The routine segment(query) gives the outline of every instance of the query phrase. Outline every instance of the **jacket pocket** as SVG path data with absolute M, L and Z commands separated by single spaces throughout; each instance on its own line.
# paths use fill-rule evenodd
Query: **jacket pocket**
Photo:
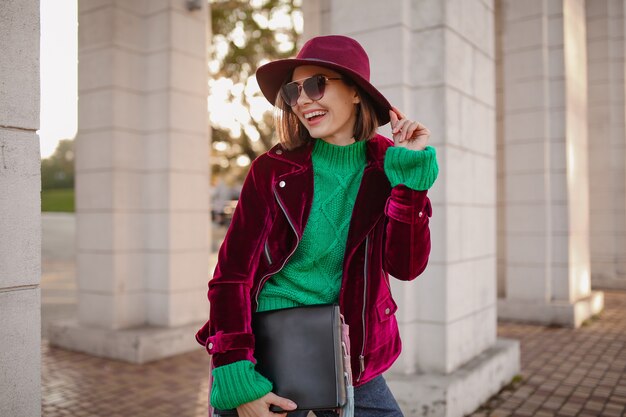
M 393 316 L 396 312 L 398 308 L 396 304 L 391 296 L 390 296 L 379 302 L 376 306 L 376 310 L 379 322 L 383 322 L 386 321 Z
M 428 217 L 432 217 L 432 206 L 430 201 L 431 200 L 427 198 L 427 200 L 425 210 Z

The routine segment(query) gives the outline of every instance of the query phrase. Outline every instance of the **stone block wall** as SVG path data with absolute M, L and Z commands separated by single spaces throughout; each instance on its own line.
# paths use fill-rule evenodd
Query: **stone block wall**
M 41 412 L 41 346 L 40 301 L 41 249 L 40 150 L 37 132 L 39 125 L 39 52 L 40 38 L 39 0 L 6 0 L 0 8 L 0 49 L 2 56 L 0 64 L 0 338 L 2 345 L 0 352 L 0 416 L 39 416 Z

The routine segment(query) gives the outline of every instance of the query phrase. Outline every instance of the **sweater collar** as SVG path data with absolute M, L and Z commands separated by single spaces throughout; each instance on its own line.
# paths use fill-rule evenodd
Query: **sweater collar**
M 315 141 L 309 141 L 309 142 L 293 150 L 287 150 L 280 143 L 274 146 L 266 153 L 272 158 L 301 167 L 312 163 L 311 158 Z M 387 148 L 393 145 L 393 141 L 381 135 L 377 134 L 375 137 L 365 142 L 367 166 L 373 165 L 378 166 L 382 169 L 384 165 L 384 158 Z
M 361 168 L 366 164 L 366 141 L 358 141 L 348 145 L 338 145 L 327 142 L 321 139 L 314 139 L 314 143 L 312 151 L 312 159 L 315 165 L 327 170 L 352 171 L 356 169 Z

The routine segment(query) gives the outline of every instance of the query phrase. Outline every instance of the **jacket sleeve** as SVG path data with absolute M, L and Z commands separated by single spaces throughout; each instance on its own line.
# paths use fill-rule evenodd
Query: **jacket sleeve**
M 214 368 L 242 360 L 246 360 L 257 363 L 253 356 L 254 338 L 251 328 L 251 307 L 250 292 L 259 263 L 262 248 L 263 236 L 269 223 L 269 212 L 267 203 L 263 197 L 264 193 L 258 187 L 255 178 L 256 159 L 252 164 L 244 183 L 232 220 L 218 254 L 218 261 L 212 278 L 208 284 L 208 297 L 210 305 L 210 320 L 196 333 L 196 340 L 205 346 L 212 356 Z
M 432 214 L 431 204 L 427 196 L 427 191 L 420 191 L 412 190 L 402 184 L 393 188 L 385 208 L 385 212 L 388 217 L 386 228 L 384 266 L 385 271 L 394 277 L 401 280 L 413 280 L 423 272 L 427 265 L 431 247 L 429 224 L 429 218 Z
M 385 213 L 388 219 L 386 226 L 384 266 L 385 271 L 394 277 L 401 280 L 413 280 L 424 271 L 427 265 L 431 247 L 429 224 L 429 219 L 432 215 L 432 207 L 426 191 L 432 186 L 438 175 L 438 169 L 435 148 L 429 147 L 422 151 L 413 151 L 402 148 L 390 147 L 385 156 L 385 171 L 393 188 L 385 206 Z

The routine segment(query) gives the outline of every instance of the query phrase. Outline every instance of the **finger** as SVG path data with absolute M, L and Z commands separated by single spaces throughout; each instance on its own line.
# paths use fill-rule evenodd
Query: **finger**
M 399 132 L 406 123 L 409 120 L 405 119 L 401 119 L 403 120 L 399 120 L 393 127 L 392 133 L 395 134 Z
M 407 117 L 400 111 L 400 110 L 393 106 L 392 107 L 392 111 L 396 113 L 399 119 L 403 119 Z
M 426 127 L 418 121 L 414 122 L 415 129 L 408 135 L 407 134 L 407 139 L 409 140 L 413 140 L 419 137 L 430 133 Z
M 400 141 L 405 141 L 409 136 L 408 137 L 409 130 L 412 134 L 412 128 L 413 130 L 415 126 L 415 122 L 411 122 L 410 120 L 406 119 L 408 121 L 404 125 L 402 129 Z
M 413 138 L 410 140 L 418 140 L 423 138 L 427 139 L 430 137 L 430 133 L 429 129 L 421 125 L 421 128 L 418 128 L 413 134 Z
M 277 405 L 278 406 L 284 410 L 293 410 L 297 408 L 297 405 L 292 401 L 286 398 L 281 397 L 273 393 L 269 393 L 267 397 L 267 401 L 271 404 Z
M 411 137 L 411 136 L 417 127 L 417 122 L 409 122 L 402 130 L 402 141 L 408 141 Z
M 398 118 L 398 117 L 396 113 L 392 110 L 389 110 L 390 120 L 391 125 L 394 126 L 396 122 L 397 124 Z

